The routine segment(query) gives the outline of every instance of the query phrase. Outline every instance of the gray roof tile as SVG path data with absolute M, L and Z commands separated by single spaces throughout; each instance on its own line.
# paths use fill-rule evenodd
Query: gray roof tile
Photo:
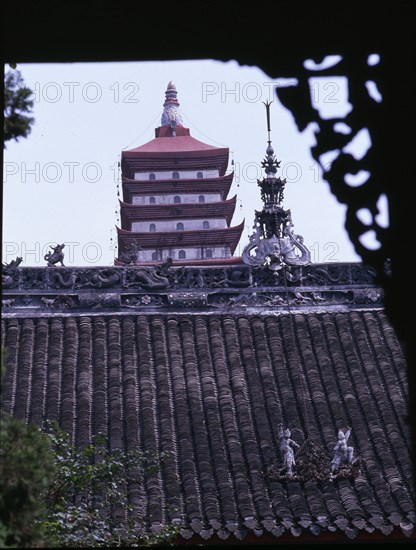
M 379 310 L 362 311 L 268 315 L 242 314 L 153 314 L 3 319 L 2 340 L 7 351 L 2 400 L 4 410 L 24 420 L 41 424 L 46 418 L 56 418 L 78 446 L 88 445 L 96 433 L 105 433 L 111 449 L 127 449 L 137 444 L 144 450 L 169 453 L 158 472 L 146 474 L 143 483 L 130 479 L 130 493 L 134 519 L 156 529 L 168 521 L 181 522 L 182 538 L 200 537 L 200 541 L 245 539 L 248 535 L 295 536 L 326 532 L 342 533 L 345 538 L 355 538 L 360 532 L 389 534 L 396 529 L 410 537 L 414 520 L 409 436 L 405 419 L 407 393 L 404 354 L 385 314 Z M 318 456 L 311 471 L 319 471 L 319 453 L 331 454 L 339 430 L 352 426 L 350 442 L 364 462 L 357 478 L 334 480 L 275 479 L 267 473 L 270 466 L 278 464 L 277 424 L 291 428 L 293 440 Z

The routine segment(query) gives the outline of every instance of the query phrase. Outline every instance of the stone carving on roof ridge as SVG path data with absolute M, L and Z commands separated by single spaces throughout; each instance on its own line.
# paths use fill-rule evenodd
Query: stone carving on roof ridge
M 57 288 L 74 288 L 79 278 L 79 274 L 71 269 L 65 269 L 61 270 L 52 272 L 50 278 L 50 283 L 52 287 Z
M 141 276 L 145 278 L 144 282 L 163 282 L 171 288 L 234 288 L 257 287 L 310 287 L 319 288 L 328 286 L 340 288 L 355 285 L 374 285 L 376 274 L 370 267 L 352 263 L 339 263 L 335 264 L 311 264 L 307 266 L 285 266 L 282 271 L 272 272 L 262 267 L 245 265 L 205 267 L 156 265 L 130 266 L 64 267 L 57 270 L 46 270 L 40 267 L 20 267 L 12 269 L 3 269 L 3 288 L 10 288 L 10 284 L 16 284 L 20 289 L 48 288 L 55 289 L 59 288 L 112 287 L 129 288 L 135 280 L 138 284 Z M 13 276 L 13 283 L 6 276 Z
M 3 298 L 14 302 L 5 302 L 7 310 L 6 314 L 30 312 L 43 308 L 47 311 L 70 310 L 75 311 L 99 302 L 91 297 L 96 293 L 101 295 L 101 291 L 119 295 L 119 299 L 105 301 L 107 310 L 112 303 L 115 308 L 165 307 L 170 308 L 202 307 L 210 311 L 227 311 L 231 308 L 245 309 L 250 307 L 280 311 L 286 308 L 297 310 L 340 307 L 354 308 L 371 307 L 383 307 L 383 290 L 375 284 L 375 276 L 371 269 L 359 264 L 311 264 L 307 266 L 286 266 L 281 270 L 274 272 L 262 267 L 248 265 L 200 267 L 173 266 L 170 261 L 162 264 L 149 266 L 63 267 L 54 270 L 47 267 L 20 267 L 12 268 L 3 273 Z M 147 305 L 142 299 L 142 294 L 157 295 L 162 299 L 152 299 Z M 59 296 L 68 298 L 54 301 L 52 308 L 47 301 Z M 132 300 L 133 295 L 137 295 L 137 300 Z
M 118 259 L 125 265 L 133 264 L 138 261 L 139 255 L 139 251 L 142 249 L 137 239 L 136 239 L 129 243 L 124 246 L 124 250 L 120 252 Z
M 22 263 L 23 259 L 23 257 L 21 257 L 17 256 L 16 259 L 10 261 L 10 263 L 4 263 L 2 264 L 3 272 L 6 272 L 12 270 L 16 268 Z
M 156 295 L 152 295 L 146 294 L 139 296 L 130 296 L 122 297 L 122 306 L 130 308 L 136 308 L 142 306 L 150 306 L 148 305 L 157 306 L 161 306 L 166 304 L 166 300 L 164 300 L 164 296 Z
M 167 289 L 170 285 L 169 279 L 164 275 L 162 270 L 155 266 L 156 267 L 150 267 L 136 268 L 127 275 L 125 284 L 126 288 L 140 287 L 146 289 Z
M 119 273 L 111 268 L 102 268 L 92 273 L 88 279 L 84 282 L 80 282 L 75 285 L 75 288 L 111 288 L 117 285 L 121 282 L 121 278 Z
M 58 244 L 55 246 L 49 246 L 52 250 L 52 252 L 48 252 L 44 255 L 44 259 L 47 263 L 48 268 L 49 267 L 55 267 L 59 262 L 63 267 L 64 265 L 63 261 L 64 257 L 64 254 L 63 249 L 65 246 L 64 242 L 63 244 Z
M 2 263 L 2 288 L 11 288 L 18 285 L 17 284 L 18 273 L 17 269 L 22 262 L 24 257 L 18 257 L 17 255 L 16 259 L 12 260 L 8 263 Z

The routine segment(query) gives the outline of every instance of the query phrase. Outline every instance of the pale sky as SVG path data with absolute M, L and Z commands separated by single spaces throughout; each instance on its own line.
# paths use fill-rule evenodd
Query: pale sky
M 256 179 L 264 177 L 260 167 L 267 145 L 266 117 L 263 101 L 273 100 L 271 111 L 272 143 L 281 167 L 277 175 L 287 179 L 283 208 L 291 208 L 295 232 L 303 236 L 315 262 L 342 261 L 362 261 L 355 252 L 344 228 L 345 206 L 338 203 L 309 151 L 315 141 L 313 125 L 299 134 L 290 112 L 281 105 L 274 91 L 275 86 L 290 85 L 290 80 L 273 80 L 257 67 L 239 66 L 237 62 L 205 61 L 48 64 L 21 64 L 17 68 L 35 95 L 34 116 L 36 120 L 30 136 L 17 142 L 8 141 L 4 154 L 3 246 L 2 261 L 7 262 L 21 255 L 25 266 L 44 266 L 49 244 L 66 243 L 64 263 L 69 266 L 108 266 L 114 264 L 118 205 L 117 182 L 121 180 L 118 165 L 122 150 L 136 147 L 154 138 L 154 129 L 159 126 L 167 84 L 171 79 L 176 85 L 183 120 L 194 138 L 215 146 L 228 147 L 234 163 L 235 176 L 228 199 L 237 194 L 238 201 L 232 224 L 237 225 L 245 218 L 246 227 L 235 255 L 241 254 L 254 224 L 254 211 L 262 206 Z M 343 81 L 312 82 L 311 89 L 314 105 L 329 117 L 349 110 Z

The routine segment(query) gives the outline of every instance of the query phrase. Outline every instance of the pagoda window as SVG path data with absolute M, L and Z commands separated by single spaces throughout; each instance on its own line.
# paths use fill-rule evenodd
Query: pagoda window
M 206 255 L 205 253 L 207 259 L 211 259 L 213 257 L 213 253 L 211 249 L 207 249 L 206 251 Z
M 205 196 L 203 195 L 199 195 L 199 203 L 205 203 Z
M 151 196 L 149 199 L 149 204 L 156 204 L 156 200 L 155 197 Z
M 152 260 L 158 260 L 158 252 L 156 251 L 152 253 Z
M 197 177 L 198 179 L 202 179 L 203 177 L 203 173 L 200 171 L 197 172 Z
M 177 204 L 181 203 L 181 197 L 179 196 L 174 196 L 174 203 Z
M 209 226 L 209 221 L 205 221 L 207 220 L 203 221 L 203 229 L 209 229 L 210 225 Z
M 156 175 L 153 173 L 149 173 L 149 180 L 154 180 L 156 179 Z
M 184 224 L 182 222 L 178 222 L 180 223 L 177 223 L 176 228 L 176 230 L 181 231 L 185 230 L 184 229 Z
M 180 179 L 180 175 L 179 172 L 173 172 L 172 175 L 172 179 Z
M 156 230 L 156 225 L 153 223 L 152 222 L 149 226 L 149 231 L 151 232 L 155 232 Z
M 183 250 L 179 250 L 178 257 L 178 259 L 186 259 L 186 252 Z

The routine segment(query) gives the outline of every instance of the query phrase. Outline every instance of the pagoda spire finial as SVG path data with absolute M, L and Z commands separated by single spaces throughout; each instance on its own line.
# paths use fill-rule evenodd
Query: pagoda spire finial
M 279 271 L 283 265 L 305 265 L 310 263 L 311 259 L 310 252 L 303 243 L 303 238 L 299 235 L 294 234 L 290 210 L 284 210 L 282 205 L 286 180 L 275 176 L 281 162 L 276 160 L 271 142 L 270 111 L 271 102 L 264 102 L 266 108 L 268 143 L 265 157 L 261 164 L 265 170 L 266 176 L 261 181 L 257 179 L 257 183 L 260 188 L 263 205 L 263 210 L 255 212 L 254 232 L 251 236 L 242 254 L 243 261 L 248 264 L 256 266 L 266 266 L 273 271 Z
M 276 174 L 277 170 L 280 166 L 280 162 L 276 160 L 276 158 L 274 155 L 274 150 L 271 144 L 271 137 L 270 114 L 270 106 L 272 102 L 263 102 L 266 108 L 268 140 L 267 139 L 268 146 L 266 150 L 266 157 L 262 162 L 262 166 L 265 170 L 267 177 L 272 177 Z
M 164 109 L 161 119 L 161 125 L 163 126 L 170 125 L 172 128 L 172 136 L 177 135 L 175 130 L 177 125 L 183 125 L 183 123 L 179 108 L 180 104 L 177 98 L 177 92 L 176 87 L 172 81 L 170 81 L 167 86 L 165 93 L 165 101 L 163 105 Z
M 268 143 L 269 145 L 271 144 L 270 131 L 271 133 L 270 120 L 270 106 L 272 102 L 267 101 L 262 103 L 266 106 L 267 129 L 268 133 Z

